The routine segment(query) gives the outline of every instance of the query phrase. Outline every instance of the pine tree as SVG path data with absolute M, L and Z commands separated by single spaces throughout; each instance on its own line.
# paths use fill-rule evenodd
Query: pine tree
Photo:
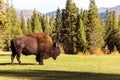
M 19 22 L 17 17 L 16 12 L 14 8 L 9 6 L 9 4 L 7 1 L 6 6 L 6 22 L 7 20 L 6 25 L 7 23 L 5 31 L 3 35 L 4 49 L 5 50 L 9 51 L 10 49 L 10 42 L 13 37 L 20 35 L 22 35 L 22 30 L 21 30 Z
M 47 33 L 48 34 L 49 34 L 48 25 L 49 27 L 48 19 L 47 15 L 43 15 L 42 22 L 42 26 L 43 32 Z
M 114 12 L 110 12 L 109 15 L 109 23 L 108 21 L 110 29 L 109 30 L 110 33 L 106 40 L 106 42 L 108 45 L 110 52 L 114 51 L 114 47 L 116 46 L 118 48 L 120 44 L 120 35 L 119 37 L 120 33 L 120 30 L 118 26 L 117 18 L 116 17 L 116 13 Z
M 9 5 L 8 1 L 7 0 L 6 4 L 4 4 L 5 5 L 6 9 L 5 11 L 5 9 L 3 10 L 2 6 L 3 8 L 3 6 L 4 1 L 3 3 L 3 0 L 1 0 L 0 5 L 1 3 L 0 8 L 0 26 L 1 30 L 0 28 L 1 32 L 0 30 L 1 34 L 1 37 L 0 35 L 1 41 L 0 42 L 2 46 L 2 48 L 5 48 L 3 49 L 9 51 L 10 49 L 10 41 L 13 36 L 11 36 L 12 34 L 11 33 L 12 29 L 11 16 L 13 14 L 10 13 L 12 9 Z M 12 18 L 14 18 L 13 15 Z
M 4 31 L 6 26 L 5 26 L 7 21 L 6 18 L 7 18 L 4 10 L 3 9 L 4 0 L 0 0 L 0 33 Z
M 79 23 L 78 23 L 79 25 L 78 25 L 79 27 L 82 26 L 83 27 L 82 30 L 84 31 L 80 33 L 85 34 L 83 36 L 84 37 L 84 43 L 81 42 L 81 40 L 80 41 L 81 43 L 80 43 L 80 45 L 83 45 L 83 48 L 80 47 L 78 48 L 80 51 L 83 51 L 84 54 L 88 50 L 88 44 L 89 44 L 88 40 L 87 40 L 87 33 L 88 33 L 89 19 L 88 19 L 88 13 L 90 12 L 88 10 L 82 10 L 82 9 L 80 10 L 80 19 L 78 20 L 79 21 Z M 80 19 L 81 19 L 81 22 L 80 22 Z M 82 25 L 80 25 L 82 23 Z M 79 40 L 78 41 L 79 42 Z M 78 29 L 79 30 L 79 29 Z M 81 36 L 82 37 L 82 36 Z M 85 38 L 86 38 L 86 39 Z M 84 44 L 84 45 L 83 44 Z M 81 49 L 80 48 L 81 48 Z
M 79 22 L 78 27 L 79 25 L 78 29 L 77 42 L 78 40 L 77 45 L 77 49 L 82 52 L 85 53 L 87 50 L 87 44 L 86 37 L 85 26 L 81 18 L 79 18 Z
M 82 16 L 81 17 L 84 24 L 85 30 L 87 33 L 87 26 L 89 26 L 88 23 L 89 23 L 88 14 L 89 12 L 86 10 L 85 9 L 82 13 Z M 80 13 L 80 15 L 81 15 L 81 14 Z
M 27 28 L 25 24 L 25 20 L 23 16 L 23 12 L 21 10 L 21 19 L 20 26 L 22 30 L 22 33 L 25 34 L 26 34 L 27 30 Z
M 38 13 L 36 16 L 36 21 L 35 32 L 43 32 L 42 27 L 42 25 L 40 21 L 39 20 L 40 15 Z
M 108 38 L 110 34 L 111 30 L 110 21 L 110 17 L 109 12 L 110 11 L 106 10 L 106 18 L 104 24 L 105 22 L 104 31 L 105 29 L 104 35 L 104 39 L 105 43 L 104 47 L 104 51 L 107 55 L 109 52 L 109 51 L 108 47 L 109 49 L 108 44 Z
M 28 34 L 31 34 L 32 32 L 31 25 L 31 21 L 29 17 L 27 20 L 27 22 Z
M 55 22 L 54 15 L 52 15 L 49 19 L 49 28 L 48 26 L 49 32 L 49 36 L 50 34 L 53 38 L 55 31 Z
M 34 10 L 33 15 L 31 18 L 31 28 L 33 33 L 39 32 L 43 32 L 41 23 L 39 19 L 40 15 L 35 11 L 37 10 Z
M 117 36 L 116 34 L 117 38 L 116 44 L 118 45 L 116 45 L 119 52 L 120 48 L 120 15 L 119 17 L 118 25 L 119 31 Z
M 104 40 L 106 40 L 106 39 L 109 35 L 111 31 L 110 28 L 111 28 L 110 25 L 109 20 L 110 22 L 110 16 L 108 10 L 106 10 L 106 14 L 105 25 L 105 31 Z
M 59 8 L 58 8 L 56 13 L 55 24 L 55 31 L 56 35 L 54 35 L 54 36 L 56 40 L 57 41 L 61 42 L 61 36 L 62 32 L 61 31 L 62 27 L 62 23 L 61 12 Z
M 118 25 L 120 29 L 120 14 L 119 16 Z
M 1 30 L 3 30 L 1 31 L 2 33 L 1 33 L 1 37 L 0 37 L 2 41 L 1 43 L 3 46 L 2 47 L 4 50 L 9 51 L 10 50 L 10 40 L 11 40 L 11 37 L 10 37 L 10 19 L 9 19 L 9 15 L 6 12 L 8 11 L 6 10 L 6 12 L 4 10 L 3 13 L 6 13 L 4 16 L 2 23 L 3 25 L 2 25 L 3 26 Z M 6 8 L 9 7 L 9 4 L 8 3 L 6 3 Z M 4 3 L 4 2 L 3 2 Z M 2 6 L 1 7 L 2 7 Z M 2 9 L 2 8 L 1 8 Z M 5 23 L 4 23 L 5 22 Z
M 1 33 L 0 38 L 0 45 L 1 43 L 0 47 L 4 48 L 4 50 L 9 51 L 10 49 L 10 27 L 9 26 L 10 22 L 8 16 L 8 14 L 5 14 L 5 10 L 4 12 L 2 8 L 3 6 L 2 5 L 4 4 L 3 0 L 1 0 L 0 5 L 0 35 Z M 6 6 L 8 5 L 7 3 Z
M 22 33 L 23 35 L 22 30 L 20 26 L 20 23 L 17 16 L 16 11 L 13 7 L 10 7 L 8 13 L 10 18 L 11 28 L 11 36 L 12 38 L 16 36 L 22 35 Z
M 65 11 L 64 9 L 62 13 L 63 15 L 62 14 L 63 23 L 63 27 L 62 31 L 63 33 L 62 34 L 63 46 L 66 53 L 72 53 L 72 54 L 76 52 L 76 45 L 77 37 L 76 39 L 77 32 L 76 34 L 77 25 L 76 27 L 77 23 L 78 11 L 78 9 L 75 4 L 75 2 L 74 4 L 72 0 L 67 0 L 66 7 Z
M 113 27 L 114 29 L 118 29 L 119 28 L 118 25 L 116 14 L 115 10 L 113 13 Z
M 89 12 L 88 16 L 89 22 L 89 26 L 87 28 L 87 38 L 89 49 L 91 53 L 98 53 L 96 51 L 99 49 L 101 49 L 104 43 L 103 36 L 103 27 L 101 23 L 98 11 L 97 7 L 95 3 L 95 0 L 90 0 Z

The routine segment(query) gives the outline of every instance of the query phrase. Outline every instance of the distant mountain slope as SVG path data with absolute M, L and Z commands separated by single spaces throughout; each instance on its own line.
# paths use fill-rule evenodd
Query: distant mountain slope
M 28 18 L 32 18 L 30 17 L 34 14 L 33 13 L 34 10 L 24 10 L 16 9 L 16 13 L 19 19 L 20 19 L 21 13 L 22 10 L 25 21 L 27 21 Z M 38 13 L 43 14 L 41 12 L 37 11 Z
M 109 8 L 103 7 L 98 9 L 99 12 L 102 19 L 105 19 L 106 10 L 111 11 L 115 11 L 117 15 L 117 19 L 120 14 L 120 5 L 117 6 Z M 16 12 L 19 19 L 20 19 L 21 11 L 23 11 L 23 14 L 26 21 L 27 21 L 27 19 L 31 17 L 33 15 L 33 11 L 35 10 L 24 10 L 16 9 Z M 47 17 L 53 16 L 51 15 L 56 15 L 56 11 L 52 11 L 45 14 L 49 16 Z M 43 14 L 41 12 L 37 11 L 38 13 Z
M 53 15 L 56 15 L 56 11 L 54 11 L 46 13 L 47 16 L 50 17 Z
M 106 10 L 110 11 L 108 12 L 115 11 L 116 12 L 117 18 L 118 20 L 120 13 L 120 5 L 117 6 L 109 8 L 99 8 L 99 12 L 102 19 L 105 19 Z
M 24 10 L 16 9 L 16 12 L 19 19 L 20 19 L 21 13 L 22 10 L 23 14 L 23 15 L 25 19 L 26 20 L 32 16 L 33 12 L 33 10 Z
M 102 7 L 98 9 L 99 13 L 103 13 L 106 12 L 107 8 L 108 10 L 109 8 Z
M 98 9 L 99 12 L 102 19 L 105 19 L 106 10 L 110 11 L 108 12 L 115 11 L 117 15 L 117 19 L 120 14 L 120 5 L 117 6 L 109 8 L 103 7 Z M 55 15 L 56 15 L 56 11 L 54 11 L 46 13 L 49 17 L 54 14 Z
M 46 13 L 47 16 L 50 17 L 53 15 L 56 15 L 56 11 L 54 11 Z
M 99 8 L 99 13 L 107 12 L 105 11 L 108 9 L 108 11 L 112 12 L 110 11 L 120 12 L 120 5 L 114 7 L 108 8 L 103 8 L 105 7 Z

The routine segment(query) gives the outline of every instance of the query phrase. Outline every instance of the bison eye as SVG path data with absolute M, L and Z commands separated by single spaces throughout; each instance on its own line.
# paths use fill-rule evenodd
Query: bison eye
M 55 42 L 54 41 L 53 46 L 58 48 L 60 44 L 59 42 Z

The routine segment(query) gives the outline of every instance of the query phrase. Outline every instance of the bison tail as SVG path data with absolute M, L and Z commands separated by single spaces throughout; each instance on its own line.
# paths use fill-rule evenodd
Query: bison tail
M 15 45 L 13 40 L 11 40 L 11 48 L 12 52 L 16 53 L 16 50 Z

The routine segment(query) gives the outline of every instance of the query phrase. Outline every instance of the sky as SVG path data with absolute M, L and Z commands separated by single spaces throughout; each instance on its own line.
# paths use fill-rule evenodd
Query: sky
M 43 13 L 45 13 L 57 10 L 58 7 L 61 9 L 65 8 L 66 2 L 66 0 L 12 0 L 13 1 L 13 6 L 18 9 L 28 9 L 32 10 L 35 9 Z M 96 0 L 96 4 L 98 8 L 103 7 L 111 7 L 115 6 L 120 5 L 120 0 Z M 86 9 L 88 9 L 89 5 L 89 0 L 73 0 L 73 2 L 75 2 L 78 8 L 79 6 L 80 10 L 81 8 Z M 5 0 L 4 0 L 5 2 L 7 1 Z M 10 0 L 8 0 L 10 1 L 12 1 Z

